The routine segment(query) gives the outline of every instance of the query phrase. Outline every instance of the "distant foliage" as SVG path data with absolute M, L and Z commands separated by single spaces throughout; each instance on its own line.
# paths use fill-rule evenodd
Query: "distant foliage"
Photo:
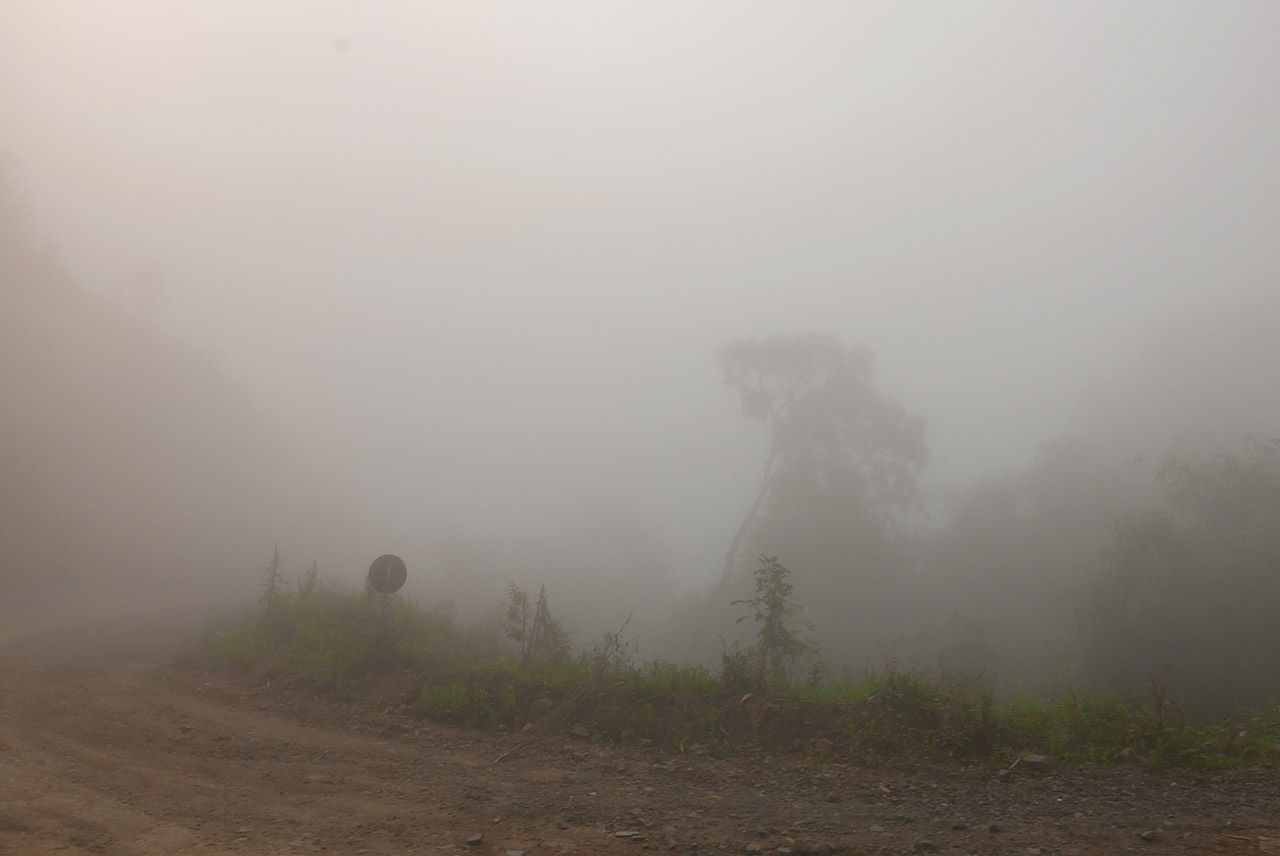
M 781 465 L 811 469 L 847 469 L 858 472 L 879 502 L 906 507 L 919 498 L 915 475 L 928 457 L 924 419 L 908 412 L 898 403 L 875 390 L 871 383 L 875 356 L 866 346 L 846 346 L 835 335 L 815 334 L 746 339 L 729 342 L 718 351 L 726 385 L 738 392 L 744 416 L 766 422 L 772 434 L 772 450 Z
M 1260 443 L 1250 439 L 1241 452 L 1202 459 L 1168 457 L 1159 474 L 1168 491 L 1170 508 L 1118 520 L 1098 574 L 1082 591 L 1077 602 L 1083 670 L 1087 682 L 1122 690 L 1147 685 L 1166 691 L 1195 715 L 1219 715 L 1244 706 L 1262 704 L 1280 693 L 1280 675 L 1275 668 L 1280 652 L 1280 441 Z
M 529 594 L 513 582 L 508 585 L 504 632 L 505 636 L 515 642 L 519 649 L 521 662 L 526 665 L 535 660 L 554 663 L 562 662 L 567 658 L 571 650 L 569 635 L 560 622 L 551 612 L 545 586 L 541 587 L 537 599 L 531 604 Z
M 911 507 L 919 498 L 916 474 L 929 456 L 924 439 L 926 421 L 877 391 L 871 383 L 875 355 L 865 346 L 847 346 L 832 334 L 811 334 L 735 340 L 719 348 L 718 355 L 726 386 L 737 392 L 744 416 L 762 421 L 770 431 L 770 444 L 757 495 L 728 548 L 718 590 L 727 585 L 734 572 L 737 553 L 758 520 L 771 511 L 771 506 L 795 501 L 796 493 L 819 496 L 832 481 L 853 484 L 858 503 L 843 512 Z
M 1251 436 L 1246 438 L 1242 452 L 1235 454 L 1218 454 L 1202 461 L 1174 455 L 1165 456 L 1157 476 L 1169 488 L 1169 499 L 1174 509 L 1202 527 L 1224 533 L 1251 528 L 1270 519 L 1280 508 L 1280 437 L 1263 443 Z
M 504 636 L 518 646 L 521 662 L 527 662 L 530 655 L 531 634 L 529 629 L 530 619 L 530 601 L 528 593 L 514 582 L 509 582 L 505 613 Z
M 529 650 L 532 658 L 554 663 L 562 662 L 568 657 L 571 647 L 569 635 L 560 622 L 552 615 L 547 596 L 545 586 L 541 586 L 535 607 L 533 621 L 530 630 L 531 641 Z
M 269 608 L 277 603 L 282 593 L 283 587 L 283 577 L 280 567 L 280 556 L 278 547 L 275 547 L 272 558 L 265 569 L 262 587 L 264 591 L 260 598 L 260 602 Z
M 893 542 L 906 515 L 920 507 L 921 495 L 917 478 L 928 457 L 925 420 L 879 390 L 874 382 L 874 354 L 867 346 L 845 344 L 838 336 L 822 333 L 744 338 L 726 343 L 717 352 L 725 385 L 735 393 L 745 417 L 763 423 L 770 440 L 755 496 L 728 545 L 717 584 L 708 602 L 721 607 L 748 589 L 739 557 L 765 551 L 785 554 L 803 573 L 804 586 L 830 645 L 855 656 L 872 647 L 894 605 L 905 602 L 904 565 Z
M 298 601 L 305 602 L 313 596 L 317 588 L 319 576 L 318 565 L 314 560 L 310 567 L 305 570 L 299 577 L 296 584 Z

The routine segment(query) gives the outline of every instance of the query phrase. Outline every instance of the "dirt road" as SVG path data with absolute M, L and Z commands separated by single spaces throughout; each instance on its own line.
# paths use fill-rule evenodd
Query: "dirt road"
M 0 854 L 352 853 L 634 854 L 651 849 L 711 853 L 1280 853 L 1280 772 L 1274 765 L 1212 776 L 1144 772 L 1139 769 L 1016 771 L 1008 775 L 956 766 L 867 769 L 792 757 L 722 759 L 602 745 L 561 736 L 494 763 L 521 740 L 434 726 L 393 705 L 361 710 L 174 666 L 173 659 L 193 644 L 201 624 L 190 617 L 84 622 L 43 631 L 10 623 L 0 634 Z

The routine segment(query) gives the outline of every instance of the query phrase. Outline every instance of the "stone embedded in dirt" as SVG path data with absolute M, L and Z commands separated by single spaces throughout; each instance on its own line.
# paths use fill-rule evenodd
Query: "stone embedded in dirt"
M 834 791 L 829 791 L 825 797 L 825 801 L 829 803 L 836 803 L 840 802 L 842 798 L 838 793 Z
M 830 740 L 826 738 L 818 738 L 812 742 L 812 748 L 815 753 L 821 755 L 826 755 L 831 753 L 835 748 L 835 744 Z
M 1029 754 L 1022 757 L 1021 763 L 1033 767 L 1043 767 L 1047 765 L 1049 760 L 1046 756 L 1038 754 Z
M 752 842 L 745 845 L 744 850 L 748 853 L 761 853 L 765 851 L 765 845 L 756 842 Z
M 589 727 L 583 724 L 576 724 L 568 731 L 571 736 L 583 739 L 589 739 L 592 737 L 592 733 Z
M 615 837 L 619 838 L 637 840 L 643 840 L 644 836 L 640 831 L 626 830 L 622 831 L 614 832 Z
M 1158 837 L 1158 832 L 1153 829 L 1150 829 L 1139 832 L 1138 836 L 1141 840 L 1148 841 L 1155 841 Z
M 181 732 L 185 733 L 189 732 L 193 730 L 194 726 L 189 724 L 180 724 L 178 727 Z
M 885 831 L 885 827 L 881 825 L 877 824 L 873 824 L 868 828 L 872 832 L 881 833 Z
M 504 852 L 504 856 L 526 856 L 526 851 L 522 850 L 507 850 Z
M 465 842 L 468 845 L 478 845 L 484 841 L 484 833 L 477 833 L 468 837 Z
M 916 853 L 931 852 L 936 849 L 936 845 L 930 840 L 924 838 L 913 843 L 911 847 L 911 851 Z
M 988 825 L 987 830 L 990 833 L 998 833 L 1002 832 L 1002 828 L 996 823 L 992 823 Z

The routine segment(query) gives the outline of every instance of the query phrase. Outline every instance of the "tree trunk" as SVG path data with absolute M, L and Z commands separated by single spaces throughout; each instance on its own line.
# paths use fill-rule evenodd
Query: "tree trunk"
M 753 504 L 743 519 L 727 551 L 721 576 L 712 591 L 711 606 L 715 603 L 718 595 L 722 594 L 731 582 L 736 558 L 742 542 L 755 522 L 770 490 L 770 479 L 777 454 L 775 441 L 763 469 L 760 490 Z
M 710 625 L 710 618 L 731 582 L 737 554 L 742 543 L 755 521 L 770 491 L 770 479 L 777 456 L 778 442 L 776 428 L 771 443 L 770 452 L 763 469 L 759 493 L 742 521 L 729 546 L 720 578 L 708 594 L 703 616 L 691 639 L 686 657 L 693 660 L 696 656 L 705 633 Z
M 710 618 L 731 583 L 737 554 L 741 544 L 756 520 L 770 489 L 770 478 L 776 457 L 776 439 L 763 470 L 760 490 L 752 506 L 743 519 L 729 547 L 726 555 L 721 577 L 709 592 L 703 614 L 703 619 L 696 628 L 690 642 L 686 658 L 693 659 L 697 657 L 704 635 L 711 624 Z

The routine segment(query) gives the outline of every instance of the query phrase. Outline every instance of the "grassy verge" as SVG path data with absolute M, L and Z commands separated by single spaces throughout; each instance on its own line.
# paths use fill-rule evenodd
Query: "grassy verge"
M 944 759 L 1006 765 L 1036 754 L 1056 762 L 1091 764 L 1136 763 L 1160 767 L 1209 770 L 1280 761 L 1280 706 L 1244 712 L 1230 721 L 1190 724 L 1164 703 L 1157 708 L 1143 699 L 1080 693 L 1053 700 L 998 700 L 991 694 L 923 674 L 889 670 L 869 672 L 853 683 L 817 678 L 803 685 L 751 681 L 739 652 L 726 652 L 721 670 L 656 661 L 637 664 L 625 656 L 618 636 L 575 657 L 521 663 L 502 643 L 498 623 L 463 625 L 447 605 L 423 607 L 395 596 L 385 602 L 321 587 L 303 597 L 293 593 L 270 598 L 259 613 L 210 631 L 197 659 L 207 669 L 243 672 L 355 701 L 361 680 L 394 674 L 419 715 L 441 722 L 502 731 L 569 729 L 583 737 L 660 746 L 674 750 L 726 754 L 799 751 L 859 763 Z

